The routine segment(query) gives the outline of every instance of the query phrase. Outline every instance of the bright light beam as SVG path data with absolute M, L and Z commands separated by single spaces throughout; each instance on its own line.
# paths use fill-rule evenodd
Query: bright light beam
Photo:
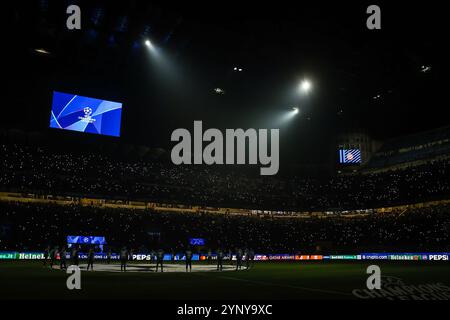
M 307 93 L 311 90 L 312 86 L 311 82 L 305 79 L 301 82 L 299 87 L 301 92 L 306 94 Z
M 283 112 L 279 117 L 277 121 L 277 125 L 282 125 L 286 124 L 292 120 L 300 113 L 300 109 L 297 107 L 292 107 L 288 110 Z
M 35 52 L 40 54 L 49 55 L 50 53 L 50 52 L 42 48 L 39 48 L 35 49 Z
M 147 39 L 148 40 L 144 40 L 146 41 L 144 42 L 147 47 L 152 50 L 154 50 L 154 47 L 151 41 Z

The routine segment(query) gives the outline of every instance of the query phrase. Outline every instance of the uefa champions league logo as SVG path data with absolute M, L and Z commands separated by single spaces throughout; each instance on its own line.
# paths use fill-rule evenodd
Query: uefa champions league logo
M 85 117 L 90 117 L 92 113 L 92 109 L 89 107 L 85 107 L 83 110 L 85 114 Z
M 88 107 L 84 107 L 83 109 L 84 115 L 83 117 L 79 117 L 77 118 L 83 122 L 90 123 L 96 122 L 95 121 L 97 120 L 91 117 L 93 110 L 92 112 L 92 108 Z

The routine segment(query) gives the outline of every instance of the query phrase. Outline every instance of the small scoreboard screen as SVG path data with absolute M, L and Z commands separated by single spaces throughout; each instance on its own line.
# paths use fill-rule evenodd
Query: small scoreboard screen
M 339 151 L 339 162 L 342 164 L 359 164 L 362 162 L 361 159 L 361 151 L 358 149 L 342 149 L 340 150 Z
M 190 238 L 189 241 L 190 245 L 195 246 L 204 246 L 205 244 L 205 239 L 201 238 Z

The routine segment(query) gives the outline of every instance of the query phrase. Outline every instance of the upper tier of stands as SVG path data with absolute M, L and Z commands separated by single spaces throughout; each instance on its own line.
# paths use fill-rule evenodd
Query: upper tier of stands
M 420 133 L 396 138 L 386 141 L 378 151 L 371 158 L 366 167 L 366 169 L 378 169 L 410 163 L 418 161 L 430 160 L 431 159 L 450 155 L 450 126 L 441 128 Z
M 5 144 L 0 146 L 0 191 L 41 194 L 64 195 L 79 197 L 93 197 L 206 206 L 268 210 L 303 211 L 364 209 L 400 205 L 431 200 L 450 199 L 450 158 L 426 163 L 416 166 L 383 172 L 332 177 L 321 179 L 293 175 L 288 177 L 276 176 L 251 176 L 235 170 L 231 167 L 224 171 L 214 167 L 187 165 L 176 166 L 169 163 L 146 161 L 121 161 L 99 153 L 79 153 L 57 152 L 39 148 Z

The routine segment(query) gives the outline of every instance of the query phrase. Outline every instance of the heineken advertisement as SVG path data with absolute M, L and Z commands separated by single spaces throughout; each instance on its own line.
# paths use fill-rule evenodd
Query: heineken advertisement
M 40 260 L 44 259 L 44 253 L 42 252 L 0 252 L 0 260 Z
M 443 253 L 363 253 L 355 255 L 302 255 L 280 254 L 255 254 L 255 261 L 304 261 L 343 260 L 368 260 L 411 261 L 449 261 L 450 252 L 445 252 Z M 44 252 L 28 252 L 0 251 L 0 260 L 44 260 Z M 133 254 L 132 260 L 153 260 L 152 256 L 148 254 Z M 96 260 L 106 260 L 108 256 L 104 253 L 98 253 L 94 255 Z M 193 260 L 198 260 L 202 261 L 208 258 L 204 255 L 195 254 Z M 87 259 L 87 253 L 79 253 L 79 259 Z M 118 260 L 119 258 L 118 254 L 112 253 L 110 258 L 113 260 Z M 174 260 L 183 260 L 184 256 L 183 254 L 177 254 Z M 171 256 L 167 254 L 164 256 L 164 260 L 171 260 Z M 70 259 L 70 255 L 68 252 L 66 258 Z M 213 254 L 212 257 L 214 260 L 217 256 Z M 231 258 L 235 261 L 235 255 Z M 59 254 L 56 258 L 59 259 Z
M 450 253 L 446 252 L 447 253 L 364 253 L 360 255 L 360 259 L 365 260 L 399 260 L 403 261 L 408 260 L 416 261 L 420 260 L 433 261 L 448 261 L 449 259 Z

